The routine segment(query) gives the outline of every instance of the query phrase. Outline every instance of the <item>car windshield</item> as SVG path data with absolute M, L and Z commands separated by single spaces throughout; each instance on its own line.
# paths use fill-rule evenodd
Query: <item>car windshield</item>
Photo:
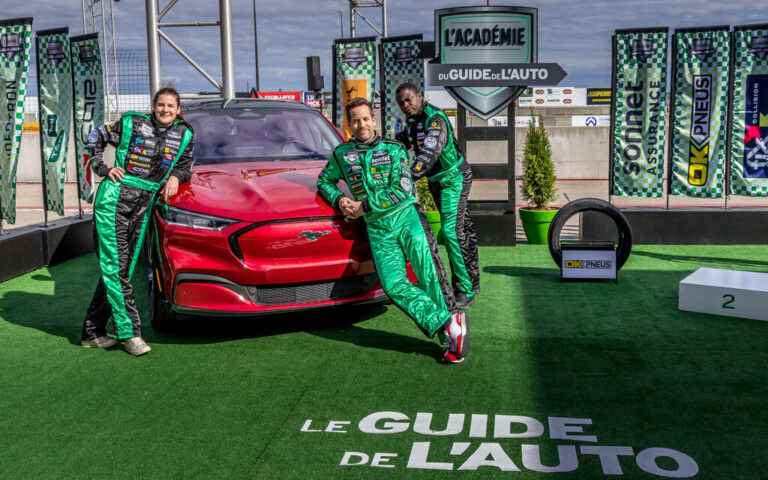
M 332 128 L 320 115 L 312 111 L 271 109 L 263 108 L 244 108 L 216 111 L 200 111 L 187 113 L 184 118 L 193 126 L 195 133 L 195 143 L 194 160 L 196 165 L 269 160 L 327 159 L 340 141 Z

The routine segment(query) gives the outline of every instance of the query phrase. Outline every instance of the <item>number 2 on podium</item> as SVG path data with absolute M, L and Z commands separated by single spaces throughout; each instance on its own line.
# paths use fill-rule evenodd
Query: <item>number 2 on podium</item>
M 722 296 L 724 303 L 722 304 L 722 308 L 725 309 L 735 309 L 735 307 L 731 305 L 733 304 L 735 300 L 734 296 L 730 294 L 727 294 Z

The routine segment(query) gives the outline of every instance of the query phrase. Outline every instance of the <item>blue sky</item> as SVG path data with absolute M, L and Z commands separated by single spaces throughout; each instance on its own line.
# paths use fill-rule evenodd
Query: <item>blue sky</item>
M 623 28 L 665 26 L 674 28 L 715 25 L 735 25 L 768 22 L 768 9 L 763 0 L 704 1 L 700 0 L 579 0 L 520 1 L 490 1 L 491 5 L 523 5 L 539 8 L 539 61 L 560 63 L 569 74 L 562 85 L 584 87 L 609 85 L 611 57 L 610 39 L 612 30 Z M 320 55 L 326 88 L 331 86 L 331 44 L 340 34 L 340 12 L 348 36 L 348 0 L 256 0 L 259 37 L 260 74 L 262 90 L 306 88 L 305 56 Z M 485 5 L 485 1 L 449 0 L 389 0 L 389 35 L 424 34 L 425 39 L 433 39 L 434 9 L 456 6 Z M 4 5 L 2 18 L 33 16 L 35 30 L 65 26 L 74 34 L 82 33 L 81 0 L 28 0 Z M 243 90 L 254 84 L 252 0 L 232 0 L 236 90 Z M 118 48 L 141 52 L 146 51 L 146 25 L 143 0 L 122 0 L 114 4 L 119 42 Z M 176 28 L 165 31 L 216 78 L 220 77 L 217 29 L 205 30 Z M 174 82 L 181 91 L 190 92 L 209 89 L 210 84 L 165 44 L 162 48 L 162 76 L 164 81 Z M 218 2 L 214 0 L 180 0 L 165 18 L 166 21 L 211 20 L 217 17 Z M 358 36 L 372 35 L 373 31 L 362 21 L 358 21 Z M 378 24 L 377 10 L 371 9 L 364 13 Z M 159 0 L 162 7 L 168 0 Z

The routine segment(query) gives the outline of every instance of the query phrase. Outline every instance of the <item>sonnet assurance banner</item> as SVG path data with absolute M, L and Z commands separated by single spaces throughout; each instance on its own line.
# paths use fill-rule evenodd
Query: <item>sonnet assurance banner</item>
M 0 150 L 0 217 L 11 224 L 15 224 L 16 204 L 16 176 L 22 136 L 24 115 L 24 102 L 26 94 L 30 60 L 32 18 L 0 21 L 0 135 L 2 139 Z
M 733 96 L 731 162 L 730 190 L 732 194 L 759 197 L 768 197 L 768 25 L 757 27 L 735 27 L 733 38 L 735 48 Z
M 415 85 L 423 92 L 424 88 L 424 62 L 421 56 L 422 34 L 405 37 L 393 37 L 383 39 L 381 45 L 381 76 L 380 80 L 381 88 L 382 122 L 382 132 L 385 137 L 394 138 L 396 134 L 405 128 L 405 116 L 399 108 L 396 101 L 396 88 L 403 83 L 411 83 Z
M 627 30 L 617 31 L 614 35 L 613 82 L 612 137 L 611 157 L 612 163 L 612 196 L 661 197 L 663 193 L 665 113 L 666 98 L 667 42 L 668 32 L 666 28 L 633 31 Z
M 727 132 L 730 52 L 730 34 L 727 27 L 713 29 L 688 29 L 676 31 L 674 37 L 675 46 L 674 75 L 673 123 L 670 130 L 671 148 L 671 194 L 705 198 L 721 198 L 724 192 L 724 172 L 727 154 Z
M 37 48 L 38 84 L 40 130 L 44 166 L 43 174 L 46 196 L 46 209 L 54 211 L 60 215 L 64 215 L 64 187 L 68 141 L 72 117 L 72 82 L 68 28 L 39 31 L 36 38 Z
M 104 95 L 101 58 L 98 40 L 98 34 L 90 34 L 70 38 L 72 66 L 73 97 L 74 117 L 74 140 L 76 157 L 77 175 L 80 198 L 89 203 L 93 201 L 93 189 L 92 172 L 90 162 L 90 154 L 84 149 L 88 136 L 94 128 L 104 123 Z
M 372 102 L 373 98 L 376 70 L 376 46 L 374 36 L 365 38 L 345 39 L 336 39 L 333 47 L 334 53 L 334 88 L 333 92 L 334 102 L 333 114 L 334 124 L 342 130 L 346 141 L 352 136 L 345 111 L 346 104 L 353 98 L 362 97 Z

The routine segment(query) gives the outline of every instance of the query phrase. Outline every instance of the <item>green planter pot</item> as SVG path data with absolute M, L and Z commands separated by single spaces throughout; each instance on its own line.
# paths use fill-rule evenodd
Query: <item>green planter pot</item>
M 550 225 L 558 210 L 556 209 L 545 210 L 521 208 L 519 211 L 524 230 L 529 243 L 532 244 L 546 244 L 548 241 L 548 234 Z
M 438 243 L 443 244 L 444 240 L 442 234 L 441 218 L 439 211 L 426 211 L 425 216 L 429 224 Z

